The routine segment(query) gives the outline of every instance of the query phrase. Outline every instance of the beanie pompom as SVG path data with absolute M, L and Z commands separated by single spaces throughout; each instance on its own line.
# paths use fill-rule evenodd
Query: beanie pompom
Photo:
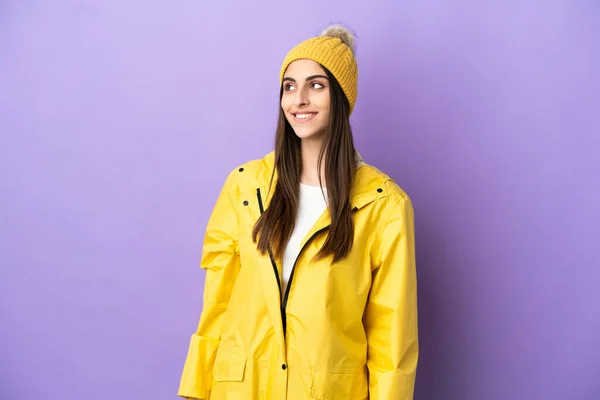
M 322 31 L 321 36 L 338 38 L 351 49 L 352 53 L 355 53 L 355 36 L 350 30 L 343 26 L 338 24 L 334 24 L 329 26 Z

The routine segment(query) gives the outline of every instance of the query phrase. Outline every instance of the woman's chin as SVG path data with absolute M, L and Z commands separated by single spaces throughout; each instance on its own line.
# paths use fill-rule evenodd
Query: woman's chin
M 319 131 L 312 129 L 305 129 L 301 128 L 299 129 L 294 129 L 296 136 L 303 140 L 308 140 L 321 139 L 325 136 L 323 131 Z

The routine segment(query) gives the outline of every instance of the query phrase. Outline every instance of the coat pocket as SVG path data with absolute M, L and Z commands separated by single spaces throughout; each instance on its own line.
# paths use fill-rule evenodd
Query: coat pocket
M 247 358 L 246 356 L 233 353 L 220 347 L 217 351 L 213 373 L 215 380 L 219 382 L 241 382 L 244 380 L 244 376 Z
M 311 398 L 321 400 L 363 400 L 368 398 L 368 385 L 366 371 L 356 372 L 344 372 L 340 373 L 336 372 L 324 372 L 311 370 L 311 379 L 310 394 Z

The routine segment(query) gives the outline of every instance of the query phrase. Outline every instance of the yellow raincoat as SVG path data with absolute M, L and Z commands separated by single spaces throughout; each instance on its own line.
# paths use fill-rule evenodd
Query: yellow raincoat
M 334 264 L 331 257 L 316 262 L 312 260 L 326 239 L 330 218 L 327 209 L 305 237 L 291 276 L 287 293 L 280 293 L 281 259 L 259 253 L 251 238 L 252 227 L 269 203 L 272 192 L 267 196 L 269 181 L 274 163 L 274 152 L 261 159 L 248 162 L 229 174 L 208 223 L 203 248 L 201 266 L 206 272 L 203 309 L 197 331 L 192 337 L 179 388 L 178 396 L 210 400 L 302 400 L 309 399 L 332 400 L 412 400 L 418 355 L 417 312 L 417 293 L 414 246 L 413 209 L 409 197 L 387 175 L 366 163 L 357 168 L 351 195 L 355 233 L 353 247 L 347 257 Z

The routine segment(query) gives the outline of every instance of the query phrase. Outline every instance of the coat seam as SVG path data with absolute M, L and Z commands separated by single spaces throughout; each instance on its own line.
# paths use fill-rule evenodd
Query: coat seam
M 240 217 L 238 210 L 238 206 L 236 202 L 237 198 L 236 193 L 234 189 L 236 184 L 239 190 L 239 184 L 233 175 L 239 170 L 236 169 L 230 172 L 230 177 L 232 178 L 228 188 L 228 194 L 229 198 L 232 208 L 232 212 L 234 213 L 236 222 L 233 234 L 232 235 L 232 240 L 234 244 L 234 251 L 238 256 L 240 253 L 239 239 L 240 235 L 239 231 Z
M 389 210 L 383 222 L 379 224 L 378 231 L 378 240 L 377 263 L 377 267 L 381 266 L 383 262 L 382 256 L 383 252 L 383 239 L 386 228 L 395 210 L 401 205 L 402 201 L 391 194 L 385 197 L 387 197 L 392 204 L 385 205 Z

